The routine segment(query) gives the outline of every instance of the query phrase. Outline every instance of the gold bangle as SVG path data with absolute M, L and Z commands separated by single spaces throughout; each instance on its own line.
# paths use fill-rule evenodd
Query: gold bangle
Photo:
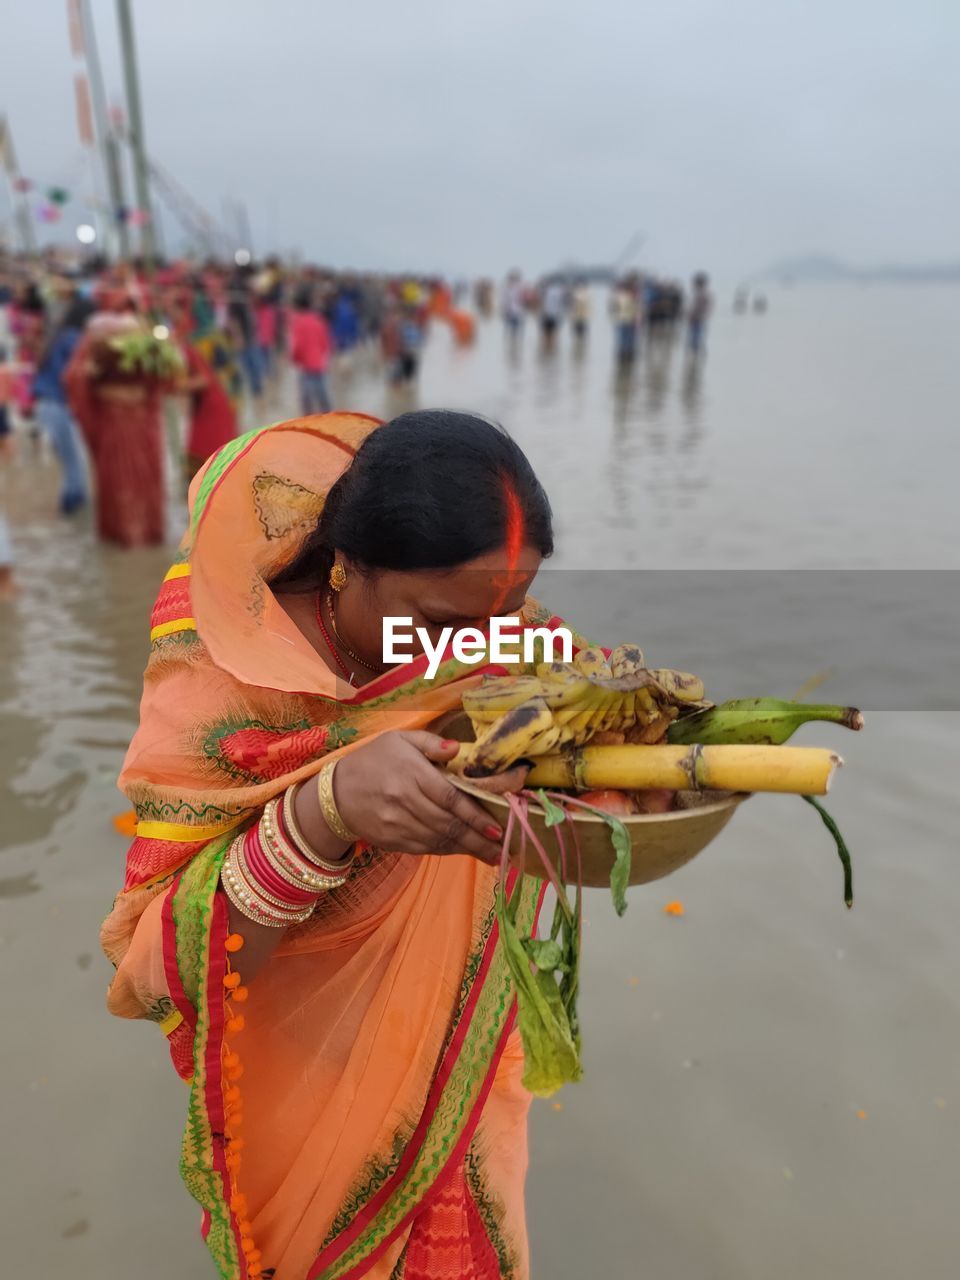
M 318 775 L 317 784 L 317 792 L 322 816 L 332 833 L 349 845 L 355 844 L 359 838 L 345 824 L 336 805 L 333 786 L 333 778 L 338 761 L 334 760 L 323 766 Z
M 254 923 L 268 927 L 285 928 L 302 921 L 290 918 L 281 918 L 267 915 L 258 908 L 244 891 L 232 880 L 225 864 L 221 871 L 221 885 L 228 899 L 243 916 Z
M 261 895 L 259 887 L 244 875 L 239 860 L 239 844 L 230 847 L 230 854 L 220 871 L 220 880 L 234 906 L 250 919 L 260 924 L 301 924 L 310 917 L 315 905 L 311 902 L 309 910 L 282 908 L 278 910 L 271 908 Z
M 285 838 L 279 818 L 279 799 L 275 798 L 266 804 L 260 824 L 261 842 L 269 862 L 282 878 L 296 887 L 313 890 L 320 893 L 338 888 L 346 881 L 352 862 L 352 858 L 337 868 L 310 859 L 301 851 L 298 844 L 293 844 Z M 284 820 L 289 827 L 289 815 L 284 807 Z
M 312 867 L 320 869 L 324 874 L 339 878 L 348 875 L 356 852 L 352 849 L 349 856 L 335 862 L 322 858 L 305 838 L 296 819 L 295 806 L 295 799 L 303 783 L 299 783 L 290 788 L 282 798 L 282 825 L 279 821 L 281 799 L 274 813 L 274 824 L 285 828 L 296 851 L 309 862 Z M 351 844 L 356 839 L 351 836 Z
M 222 865 L 220 879 L 226 896 L 239 912 L 255 923 L 270 927 L 287 927 L 305 922 L 315 909 L 313 903 L 307 911 L 294 912 L 284 911 L 282 914 L 271 909 L 243 879 L 235 862 L 235 852 L 238 847 L 239 836 L 231 846 L 229 855 Z

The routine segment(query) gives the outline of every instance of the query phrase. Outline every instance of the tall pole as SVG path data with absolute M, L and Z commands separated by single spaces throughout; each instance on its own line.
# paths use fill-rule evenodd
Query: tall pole
M 239 199 L 236 203 L 237 223 L 242 239 L 242 246 L 253 255 L 253 245 L 251 227 L 246 203 Z
M 143 218 L 141 226 L 141 252 L 149 268 L 154 264 L 156 253 L 150 194 L 150 178 L 145 143 L 136 56 L 136 51 L 130 0 L 116 0 L 123 60 L 130 142 L 132 151 L 137 204 Z
M 83 46 L 87 67 L 96 131 L 101 147 L 109 200 L 111 205 L 108 223 L 121 258 L 125 260 L 130 258 L 129 232 L 126 220 L 126 204 L 123 186 L 123 177 L 118 140 L 107 110 L 94 24 L 88 0 L 78 0 L 78 17 L 83 36 Z
M 11 200 L 20 240 L 21 250 L 30 256 L 36 252 L 36 243 L 30 210 L 25 191 L 18 183 L 21 177 L 15 151 L 11 127 L 6 116 L 0 116 L 0 158 L 10 186 Z

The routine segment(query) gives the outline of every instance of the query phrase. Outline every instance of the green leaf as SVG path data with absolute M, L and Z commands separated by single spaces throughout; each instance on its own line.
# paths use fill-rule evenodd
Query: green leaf
M 614 907 L 618 916 L 622 916 L 627 908 L 626 891 L 629 885 L 632 866 L 632 849 L 629 835 L 625 826 L 616 816 L 592 806 L 583 806 L 590 812 L 603 820 L 611 830 L 611 838 L 615 855 L 615 859 L 610 875 L 610 886 Z
M 607 814 L 603 816 L 611 830 L 611 838 L 616 857 L 610 875 L 610 884 L 614 907 L 618 916 L 622 916 L 627 908 L 626 891 L 629 885 L 632 863 L 632 848 L 629 834 L 624 824 L 615 816 Z
M 564 809 L 549 798 L 543 789 L 537 792 L 538 799 L 543 808 L 545 824 L 548 828 L 560 824 L 566 820 L 566 815 Z
M 579 1080 L 582 1074 L 579 1050 L 579 1037 L 571 1026 L 570 1018 L 554 973 L 531 969 L 531 957 L 524 943 L 531 944 L 545 962 L 550 957 L 546 949 L 552 942 L 545 939 L 543 947 L 536 945 L 542 940 L 520 939 L 515 924 L 516 907 L 522 887 L 520 880 L 513 894 L 511 911 L 502 887 L 497 888 L 495 906 L 503 952 L 516 989 L 518 1009 L 518 1024 L 523 1042 L 525 1055 L 524 1086 L 537 1096 L 549 1096 L 567 1083 Z M 557 951 L 563 956 L 563 949 L 554 942 Z
M 852 908 L 853 902 L 853 882 L 852 863 L 848 848 L 836 822 L 822 804 L 817 801 L 813 796 L 805 795 L 801 797 L 819 813 L 824 824 L 833 836 L 839 858 L 843 867 L 844 877 L 844 898 L 847 909 Z
M 538 970 L 550 972 L 559 969 L 565 971 L 567 967 L 564 961 L 564 955 L 560 943 L 552 939 L 529 938 L 522 941 L 524 949 Z

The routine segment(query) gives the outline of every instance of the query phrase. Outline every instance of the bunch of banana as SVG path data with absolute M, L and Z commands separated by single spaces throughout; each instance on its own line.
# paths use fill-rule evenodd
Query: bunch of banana
M 676 719 L 681 706 L 696 708 L 703 706 L 703 684 L 695 676 L 667 669 L 647 669 L 639 647 L 626 644 L 612 651 L 608 659 L 598 647 L 581 650 L 572 663 L 544 663 L 537 667 L 535 675 L 486 678 L 477 688 L 464 694 L 463 705 L 473 724 L 477 740 L 462 747 L 451 767 L 470 778 L 501 772 L 519 760 L 542 757 L 569 745 L 582 745 L 600 732 L 621 731 Z

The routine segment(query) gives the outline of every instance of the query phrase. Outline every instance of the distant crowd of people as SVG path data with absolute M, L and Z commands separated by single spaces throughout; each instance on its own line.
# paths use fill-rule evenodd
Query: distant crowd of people
M 474 321 L 442 280 L 338 273 L 311 267 L 288 268 L 272 257 L 260 265 L 173 264 L 148 272 L 134 264 L 86 263 L 76 268 L 50 257 L 38 260 L 0 259 L 0 452 L 8 453 L 13 421 L 48 439 L 61 466 L 60 511 L 68 517 L 88 504 L 93 473 L 99 535 L 124 546 L 159 543 L 165 539 L 165 442 L 163 406 L 170 396 L 182 397 L 187 409 L 184 448 L 187 479 L 239 432 L 245 391 L 257 419 L 263 397 L 275 389 L 285 368 L 294 368 L 303 414 L 327 411 L 332 406 L 327 376 L 334 361 L 344 373 L 360 355 L 381 363 L 387 382 L 402 389 L 417 378 L 423 344 L 430 322 L 444 322 L 459 345 L 473 341 Z M 10 554 L 0 522 L 0 594 Z
M 534 286 L 513 270 L 498 290 L 489 278 L 474 281 L 334 272 L 311 266 L 291 267 L 272 257 L 260 264 L 173 263 L 148 272 L 138 265 L 87 261 L 73 266 L 50 255 L 42 259 L 0 259 L 0 454 L 8 453 L 13 416 L 49 440 L 61 467 L 60 511 L 68 517 L 89 503 L 93 475 L 98 529 L 102 538 L 126 546 L 160 543 L 165 539 L 165 402 L 178 395 L 185 405 L 184 465 L 189 480 L 210 456 L 239 433 L 245 393 L 258 421 L 263 397 L 276 391 L 285 368 L 296 373 L 301 412 L 308 414 L 330 410 L 329 372 L 334 363 L 346 374 L 357 359 L 378 359 L 390 385 L 403 388 L 416 380 L 424 342 L 431 323 L 444 322 L 458 345 L 472 343 L 477 318 L 491 318 L 499 310 L 511 339 L 517 341 L 528 318 L 538 325 L 545 350 L 553 347 L 565 325 L 582 348 L 591 327 L 591 290 L 588 280 L 550 276 Z M 613 282 L 608 300 L 618 362 L 633 362 L 643 345 L 684 332 L 690 360 L 700 360 L 713 302 L 706 274 L 695 275 L 688 292 L 676 283 L 636 273 Z M 0 595 L 9 551 L 0 517 Z M 166 346 L 176 352 L 173 362 L 160 360 Z
M 680 283 L 633 272 L 614 282 L 610 290 L 609 311 L 614 328 L 616 359 L 627 364 L 636 358 L 645 336 L 651 341 L 674 338 L 681 327 L 685 325 L 687 353 L 691 359 L 698 360 L 704 355 L 707 325 L 714 304 L 706 273 L 696 273 L 687 294 Z M 591 318 L 591 295 L 587 280 L 553 276 L 537 285 L 526 283 L 518 270 L 509 273 L 502 285 L 500 298 L 501 314 L 511 339 L 518 336 L 528 315 L 538 317 L 544 347 L 550 350 L 564 321 L 569 321 L 574 341 L 581 344 L 587 339 Z

